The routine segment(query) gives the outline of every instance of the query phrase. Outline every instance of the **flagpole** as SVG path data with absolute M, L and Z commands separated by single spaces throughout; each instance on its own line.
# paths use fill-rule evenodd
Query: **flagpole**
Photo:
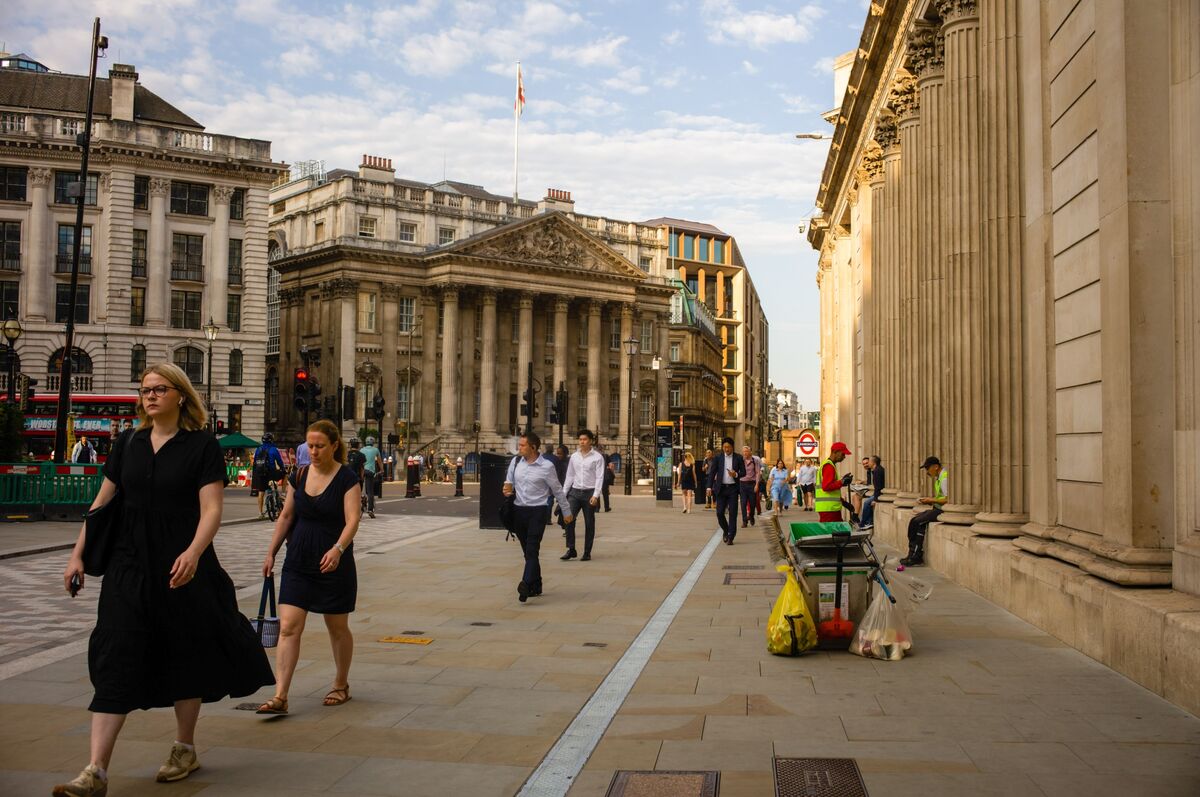
M 517 62 L 518 70 L 517 89 L 516 98 L 514 104 L 514 168 L 513 215 L 517 215 L 518 195 L 518 166 L 519 144 L 519 123 L 521 112 L 520 103 L 521 99 L 520 95 L 521 91 L 520 61 Z

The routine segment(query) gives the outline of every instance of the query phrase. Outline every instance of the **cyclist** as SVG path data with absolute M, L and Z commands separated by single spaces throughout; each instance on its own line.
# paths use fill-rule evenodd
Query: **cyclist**
M 364 459 L 363 470 L 363 491 L 367 498 L 367 510 L 369 518 L 375 518 L 376 485 L 380 478 L 383 466 L 382 454 L 376 446 L 376 441 L 374 437 L 368 436 L 366 440 L 366 445 L 360 450 Z
M 277 488 L 284 477 L 284 466 L 281 454 L 273 442 L 273 436 L 269 433 L 263 435 L 262 444 L 255 450 L 252 461 L 251 495 L 257 496 L 260 519 L 267 518 L 264 508 L 265 493 L 269 482 L 276 482 Z

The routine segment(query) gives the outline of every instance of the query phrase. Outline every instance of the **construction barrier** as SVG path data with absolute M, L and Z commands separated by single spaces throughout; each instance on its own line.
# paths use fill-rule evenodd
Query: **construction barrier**
M 94 499 L 103 479 L 102 466 L 94 464 L 44 463 L 0 464 L 0 520 L 39 520 L 51 518 L 79 519 Z

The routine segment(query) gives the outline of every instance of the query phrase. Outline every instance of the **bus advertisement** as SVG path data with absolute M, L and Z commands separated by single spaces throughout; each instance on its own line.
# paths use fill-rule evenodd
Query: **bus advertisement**
M 137 397 L 132 393 L 125 395 L 76 394 L 72 396 L 70 412 L 74 420 L 73 433 L 69 438 L 87 437 L 96 451 L 98 463 L 105 461 L 112 442 L 119 432 L 136 424 Z M 26 456 L 38 461 L 50 460 L 53 452 L 57 422 L 58 394 L 35 394 L 29 402 L 25 414 L 22 435 Z

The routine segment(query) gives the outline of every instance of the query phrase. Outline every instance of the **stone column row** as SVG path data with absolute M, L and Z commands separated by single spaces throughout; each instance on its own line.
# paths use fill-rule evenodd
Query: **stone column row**
M 879 453 L 885 464 L 895 472 L 898 461 L 901 418 L 898 405 L 899 375 L 895 368 L 899 287 L 899 240 L 898 207 L 900 188 L 900 153 L 896 120 L 890 114 L 876 121 L 875 140 L 882 152 L 883 183 L 880 198 L 878 262 L 878 335 L 880 358 L 890 366 L 880 369 L 878 418 L 881 432 Z M 896 477 L 889 479 L 881 500 L 894 501 L 898 492 Z
M 898 490 L 896 505 L 902 509 L 915 506 L 921 487 L 916 469 L 919 463 L 917 451 L 924 447 L 923 429 L 915 423 L 919 408 L 915 391 L 923 375 L 914 366 L 923 337 L 915 310 L 916 303 L 920 229 L 925 220 L 918 216 L 920 173 L 920 111 L 915 82 L 911 76 L 901 75 L 893 91 L 891 107 L 896 114 L 900 156 L 898 167 L 899 179 L 895 275 L 896 279 L 896 332 L 894 343 L 899 368 L 892 369 L 892 377 L 897 387 L 896 408 L 899 417 L 895 467 L 892 469 Z

